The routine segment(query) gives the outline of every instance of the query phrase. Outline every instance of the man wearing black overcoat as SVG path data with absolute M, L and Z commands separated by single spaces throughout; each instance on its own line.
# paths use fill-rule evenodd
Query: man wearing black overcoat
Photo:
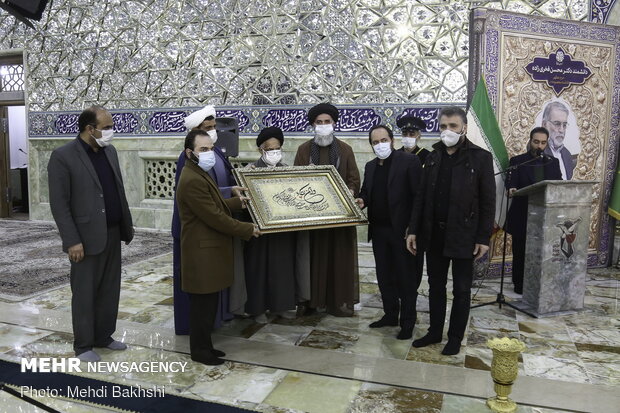
M 546 155 L 544 152 L 548 144 L 549 131 L 542 127 L 532 129 L 528 143 L 528 152 L 511 158 L 509 163 L 510 167 L 505 184 L 509 197 L 517 190 L 543 180 L 561 180 L 562 176 L 558 158 Z M 513 262 L 512 271 L 512 278 L 515 292 L 522 295 L 524 272 L 528 203 L 528 196 L 518 196 L 513 198 L 506 218 L 505 229 L 512 237 Z
M 473 260 L 481 258 L 489 249 L 489 241 L 493 226 L 495 207 L 495 185 L 491 153 L 475 145 L 466 138 L 467 118 L 464 110 L 457 107 L 446 107 L 438 115 L 442 141 L 433 145 L 434 150 L 427 157 L 423 171 L 421 190 L 422 196 L 417 196 L 414 205 L 414 219 L 407 238 L 408 249 L 416 255 L 418 249 L 425 251 L 429 286 L 430 328 L 425 336 L 413 342 L 413 347 L 422 347 L 442 341 L 447 299 L 446 289 L 448 268 L 452 264 L 453 298 L 447 342 L 441 353 L 445 355 L 458 355 L 468 321 L 473 273 Z

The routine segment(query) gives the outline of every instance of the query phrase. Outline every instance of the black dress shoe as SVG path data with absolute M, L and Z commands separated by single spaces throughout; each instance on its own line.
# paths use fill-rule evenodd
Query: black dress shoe
M 214 355 L 210 357 L 198 356 L 192 356 L 191 358 L 192 360 L 206 365 L 213 366 L 221 365 L 225 363 L 225 360 Z
M 311 302 L 307 301 L 305 302 L 299 303 L 297 306 L 296 316 L 298 317 L 309 316 L 315 313 L 317 309 L 310 307 L 310 303 Z
M 397 339 L 401 340 L 405 340 L 413 338 L 412 337 L 413 328 L 401 328 L 401 329 L 397 336 Z
M 412 346 L 418 348 L 441 342 L 442 340 L 441 336 L 434 336 L 429 333 L 427 334 L 421 338 L 413 341 Z
M 451 340 L 449 339 L 447 343 L 443 349 L 441 353 L 444 355 L 455 355 L 459 353 L 460 351 L 461 343 L 455 340 Z
M 218 357 L 222 357 L 227 356 L 225 355 L 227 354 L 222 351 L 216 349 L 212 349 L 211 352 L 214 356 Z
M 369 325 L 370 328 L 378 328 L 386 326 L 398 326 L 398 320 L 386 318 L 385 316 L 380 319 L 370 324 Z
M 523 292 L 523 291 L 522 287 L 519 287 L 515 286 L 514 288 L 514 292 L 517 294 L 522 294 Z

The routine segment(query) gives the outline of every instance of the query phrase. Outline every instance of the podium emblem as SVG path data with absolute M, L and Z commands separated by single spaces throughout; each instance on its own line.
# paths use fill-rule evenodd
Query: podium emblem
M 568 219 L 555 225 L 559 228 L 561 232 L 559 242 L 560 240 L 560 250 L 566 261 L 570 261 L 570 260 L 574 253 L 573 244 L 577 236 L 577 232 L 579 224 L 583 218 L 579 217 L 575 219 Z

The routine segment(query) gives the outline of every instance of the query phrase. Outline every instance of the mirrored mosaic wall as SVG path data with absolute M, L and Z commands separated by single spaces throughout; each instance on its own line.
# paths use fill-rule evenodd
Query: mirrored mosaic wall
M 218 105 L 242 106 L 313 103 L 326 100 L 342 104 L 416 104 L 465 102 L 468 67 L 468 18 L 471 7 L 487 7 L 574 20 L 588 20 L 588 0 L 469 1 L 457 0 L 171 0 L 52 0 L 36 30 L 29 29 L 4 12 L 0 14 L 0 50 L 22 49 L 26 51 L 27 85 L 29 110 L 39 112 L 80 110 L 87 104 L 97 102 L 113 109 L 179 107 L 195 107 L 207 102 Z

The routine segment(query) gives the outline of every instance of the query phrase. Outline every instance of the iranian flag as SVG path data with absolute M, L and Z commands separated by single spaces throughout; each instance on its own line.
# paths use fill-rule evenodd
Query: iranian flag
M 478 83 L 467 114 L 468 125 L 467 128 L 467 138 L 475 144 L 489 151 L 493 156 L 496 187 L 496 203 L 495 224 L 494 233 L 503 226 L 506 218 L 507 206 L 507 197 L 504 196 L 505 189 L 504 185 L 505 175 L 497 173 L 503 171 L 509 166 L 509 159 L 505 145 L 493 108 L 489 99 L 485 82 L 482 76 Z

